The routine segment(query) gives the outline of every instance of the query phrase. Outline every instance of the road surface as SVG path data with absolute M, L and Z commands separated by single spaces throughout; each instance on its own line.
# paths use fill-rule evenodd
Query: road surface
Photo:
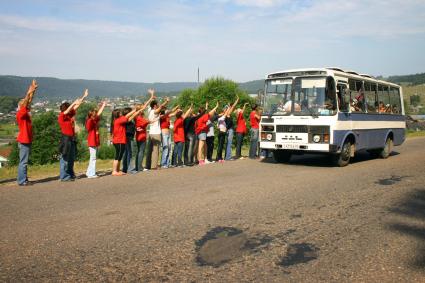
M 122 177 L 107 176 L 97 179 L 80 179 L 73 183 L 47 182 L 24 188 L 0 186 L 0 282 L 73 281 L 87 282 L 96 281 L 244 282 L 249 281 L 272 282 L 425 282 L 425 138 L 408 139 L 388 160 L 372 159 L 364 154 L 346 168 L 333 168 L 323 156 L 298 156 L 289 164 L 245 160 L 195 167 L 146 172 Z

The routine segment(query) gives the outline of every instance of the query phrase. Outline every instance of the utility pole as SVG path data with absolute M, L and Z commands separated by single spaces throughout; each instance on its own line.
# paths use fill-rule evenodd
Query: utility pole
M 197 73 L 197 79 L 198 89 L 200 84 L 199 73 L 199 68 L 198 66 Z

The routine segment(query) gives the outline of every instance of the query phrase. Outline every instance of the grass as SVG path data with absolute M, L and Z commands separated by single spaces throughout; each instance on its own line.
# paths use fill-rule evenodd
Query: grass
M 28 175 L 30 180 L 41 179 L 49 177 L 59 176 L 59 162 L 53 164 L 39 165 L 28 166 Z M 13 166 L 0 169 L 0 180 L 16 179 L 17 173 L 17 166 Z M 97 159 L 96 166 L 97 171 L 104 171 L 111 170 L 112 166 L 112 160 L 101 160 Z M 85 173 L 88 165 L 88 161 L 84 162 L 75 162 L 74 169 L 77 175 Z
M 0 123 L 0 139 L 10 139 L 15 137 L 18 131 L 18 126 L 13 123 Z
M 409 131 L 411 130 L 407 131 L 407 136 L 408 138 L 413 137 L 424 137 L 425 135 L 425 131 Z

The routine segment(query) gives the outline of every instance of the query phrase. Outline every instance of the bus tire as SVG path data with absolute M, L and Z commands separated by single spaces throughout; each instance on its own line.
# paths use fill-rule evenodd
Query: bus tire
M 341 150 L 341 153 L 337 154 L 333 156 L 333 164 L 339 167 L 344 167 L 348 165 L 350 161 L 352 153 L 351 154 L 352 145 L 350 141 L 350 140 L 347 139 L 344 143 Z
M 385 159 L 389 157 L 392 151 L 393 147 L 393 139 L 392 141 L 391 137 L 387 137 L 386 142 L 384 148 L 381 149 L 379 153 L 379 157 Z
M 291 153 L 285 150 L 275 150 L 273 153 L 274 160 L 278 163 L 284 163 L 289 162 L 289 161 L 291 157 Z

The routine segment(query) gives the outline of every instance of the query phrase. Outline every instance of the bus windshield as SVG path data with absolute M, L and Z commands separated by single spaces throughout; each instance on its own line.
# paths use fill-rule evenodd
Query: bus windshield
M 264 109 L 265 114 L 272 115 L 290 115 L 325 116 L 334 115 L 336 112 L 336 96 L 335 85 L 332 78 L 331 80 L 324 77 L 298 77 L 294 79 L 268 80 L 266 84 L 267 93 L 265 98 Z

